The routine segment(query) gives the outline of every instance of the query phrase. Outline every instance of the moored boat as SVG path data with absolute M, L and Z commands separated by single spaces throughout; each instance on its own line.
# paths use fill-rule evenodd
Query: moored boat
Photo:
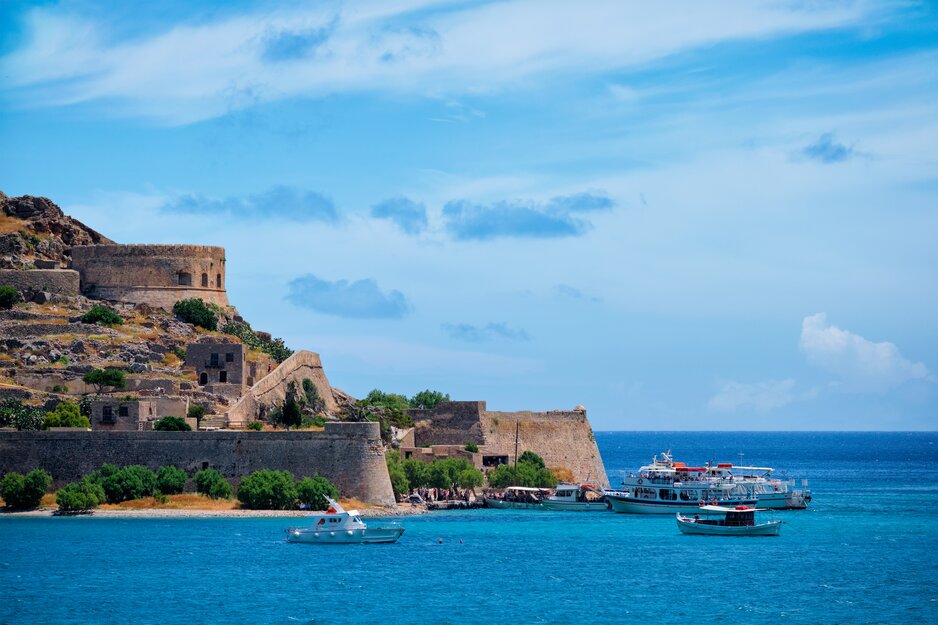
M 301 528 L 290 528 L 286 529 L 288 542 L 323 544 L 346 544 L 391 543 L 396 542 L 404 532 L 404 528 L 395 525 L 384 527 L 367 527 L 357 510 L 345 511 L 339 503 L 327 497 L 330 505 L 325 513 L 311 516 L 312 526 Z
M 723 506 L 704 505 L 700 507 L 698 512 L 692 517 L 684 516 L 678 512 L 676 519 L 679 530 L 685 534 L 715 535 L 726 536 L 779 536 L 782 521 L 774 520 L 761 523 L 755 523 L 755 513 L 764 511 L 767 509 L 744 506 L 727 507 Z
M 731 506 L 756 504 L 756 497 L 748 492 L 735 492 L 736 482 L 706 475 L 708 467 L 689 467 L 681 462 L 673 462 L 669 452 L 663 452 L 660 458 L 656 455 L 652 463 L 641 467 L 638 475 L 632 474 L 623 479 L 622 489 L 603 491 L 613 511 L 620 513 L 653 514 L 693 513 L 703 504 Z
M 610 507 L 602 492 L 590 484 L 568 484 L 562 483 L 557 486 L 553 494 L 541 502 L 543 509 L 559 511 L 608 511 Z
M 542 502 L 550 495 L 550 490 L 541 488 L 511 486 L 506 488 L 503 494 L 499 495 L 491 493 L 484 495 L 485 506 L 498 509 L 542 509 Z

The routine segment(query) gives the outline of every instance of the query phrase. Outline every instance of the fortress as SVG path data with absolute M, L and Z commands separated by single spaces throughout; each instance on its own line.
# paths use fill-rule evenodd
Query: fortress
M 118 366 L 127 372 L 127 395 L 105 394 L 91 398 L 91 431 L 52 432 L 0 431 L 0 472 L 46 468 L 58 483 L 76 479 L 106 462 L 119 464 L 174 465 L 189 471 L 213 467 L 233 482 L 257 468 L 286 469 L 298 476 L 321 474 L 337 484 L 345 495 L 382 505 L 394 504 L 385 457 L 385 446 L 378 423 L 343 421 L 355 399 L 330 385 L 318 353 L 299 350 L 280 362 L 236 336 L 195 330 L 171 316 L 174 303 L 195 297 L 218 307 L 217 313 L 229 321 L 243 322 L 226 297 L 226 254 L 222 247 L 189 245 L 120 245 L 67 216 L 46 198 L 0 196 L 0 280 L 0 286 L 12 286 L 31 307 L 0 310 L 0 374 L 13 380 L 0 382 L 0 396 L 43 403 L 46 408 L 91 392 L 81 375 L 95 367 Z M 540 454 L 549 468 L 563 469 L 570 479 L 607 486 L 609 482 L 584 409 L 540 412 L 490 412 L 483 401 L 443 402 L 431 410 L 411 410 L 414 428 L 398 431 L 391 443 L 406 457 L 428 460 L 450 456 L 465 456 L 480 470 L 515 461 L 517 455 L 529 450 Z M 283 407 L 289 387 L 313 398 L 328 420 L 323 431 L 250 432 L 241 429 Z M 123 314 L 126 324 L 111 328 L 81 322 L 81 315 L 92 306 L 88 299 L 108 301 Z M 203 420 L 188 419 L 195 432 L 152 432 L 156 418 L 185 415 L 193 402 L 209 409 Z M 465 450 L 470 443 L 479 451 Z
M 222 247 L 186 245 L 114 245 L 82 246 L 71 248 L 71 267 L 79 273 L 82 293 L 92 298 L 132 303 L 142 303 L 170 310 L 174 303 L 182 299 L 197 298 L 221 306 L 228 306 L 228 301 L 225 289 L 225 253 Z

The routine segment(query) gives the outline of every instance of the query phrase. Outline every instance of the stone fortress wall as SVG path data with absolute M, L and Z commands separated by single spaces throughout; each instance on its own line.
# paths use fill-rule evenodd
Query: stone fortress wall
M 9 269 L 0 269 L 0 285 L 12 286 L 22 293 L 47 292 L 58 295 L 75 296 L 79 295 L 79 287 L 80 281 L 78 272 L 73 270 L 49 269 L 15 270 Z
M 464 445 L 472 442 L 480 447 L 483 457 L 500 456 L 514 462 L 516 425 L 518 434 L 518 454 L 530 450 L 542 456 L 547 466 L 551 468 L 564 467 L 569 468 L 578 482 L 591 482 L 603 487 L 609 487 L 607 475 L 585 410 L 534 412 L 530 411 L 508 412 L 488 411 L 485 401 L 444 402 L 432 410 L 415 410 L 409 411 L 415 422 L 414 443 L 417 448 L 429 445 Z
M 298 431 L 290 432 L 174 432 L 42 431 L 16 432 L 0 431 L 0 475 L 9 471 L 25 472 L 35 468 L 46 469 L 53 477 L 55 487 L 76 480 L 107 463 L 118 465 L 140 464 L 155 469 L 163 465 L 174 465 L 192 474 L 203 468 L 215 468 L 236 486 L 240 478 L 260 469 L 288 470 L 298 478 L 320 474 L 336 484 L 343 497 L 353 497 L 376 505 L 393 505 L 394 501 L 378 423 L 327 423 L 323 432 Z
M 71 268 L 80 273 L 82 293 L 89 297 L 132 303 L 145 303 L 152 306 L 171 309 L 174 303 L 182 299 L 197 298 L 222 306 L 227 306 L 225 267 L 226 261 L 224 247 L 185 245 L 84 245 L 71 248 Z

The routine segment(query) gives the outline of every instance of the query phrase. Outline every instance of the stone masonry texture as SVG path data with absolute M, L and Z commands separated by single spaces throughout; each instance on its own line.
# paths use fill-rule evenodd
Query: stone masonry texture
M 140 464 L 155 469 L 163 465 L 177 466 L 191 474 L 205 467 L 216 469 L 235 485 L 245 476 L 259 469 L 287 470 L 298 478 L 320 474 L 336 484 L 343 497 L 352 497 L 377 505 L 394 505 L 378 423 L 327 423 L 323 432 L 105 432 L 85 431 L 53 432 L 0 432 L 0 474 L 12 471 L 26 472 L 35 468 L 45 469 L 53 475 L 55 488 L 80 478 L 106 463 L 118 465 Z

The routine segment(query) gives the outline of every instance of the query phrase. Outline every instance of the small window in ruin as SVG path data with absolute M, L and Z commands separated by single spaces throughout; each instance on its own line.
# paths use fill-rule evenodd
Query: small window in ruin
M 201 286 L 204 287 L 208 287 L 208 274 L 206 273 L 202 273 L 201 278 Z
M 203 461 L 202 464 L 202 469 L 205 470 L 209 468 L 209 464 L 207 461 Z
M 226 383 L 227 381 L 227 371 L 223 370 L 219 372 L 219 382 L 222 383 Z
M 200 385 L 206 385 L 208 381 L 208 377 L 206 372 L 202 372 L 200 375 L 199 380 Z
M 102 422 L 113 422 L 113 410 L 111 406 L 103 406 L 102 409 Z
M 227 352 L 225 358 L 226 362 L 233 362 L 234 360 L 234 353 L 229 352 L 228 354 Z
M 222 278 L 220 273 L 219 272 L 216 276 L 216 288 L 218 289 L 222 289 Z
M 219 354 L 217 353 L 211 353 L 210 358 L 210 365 L 215 366 L 219 364 Z
M 177 278 L 178 276 L 178 285 L 185 286 L 192 286 L 192 275 L 189 273 L 179 272 Z
M 118 412 L 120 417 L 127 417 L 129 413 L 128 411 L 128 407 L 123 405 L 119 407 L 119 411 Z
M 247 379 L 247 386 L 250 387 L 254 385 L 254 378 L 250 376 Z

